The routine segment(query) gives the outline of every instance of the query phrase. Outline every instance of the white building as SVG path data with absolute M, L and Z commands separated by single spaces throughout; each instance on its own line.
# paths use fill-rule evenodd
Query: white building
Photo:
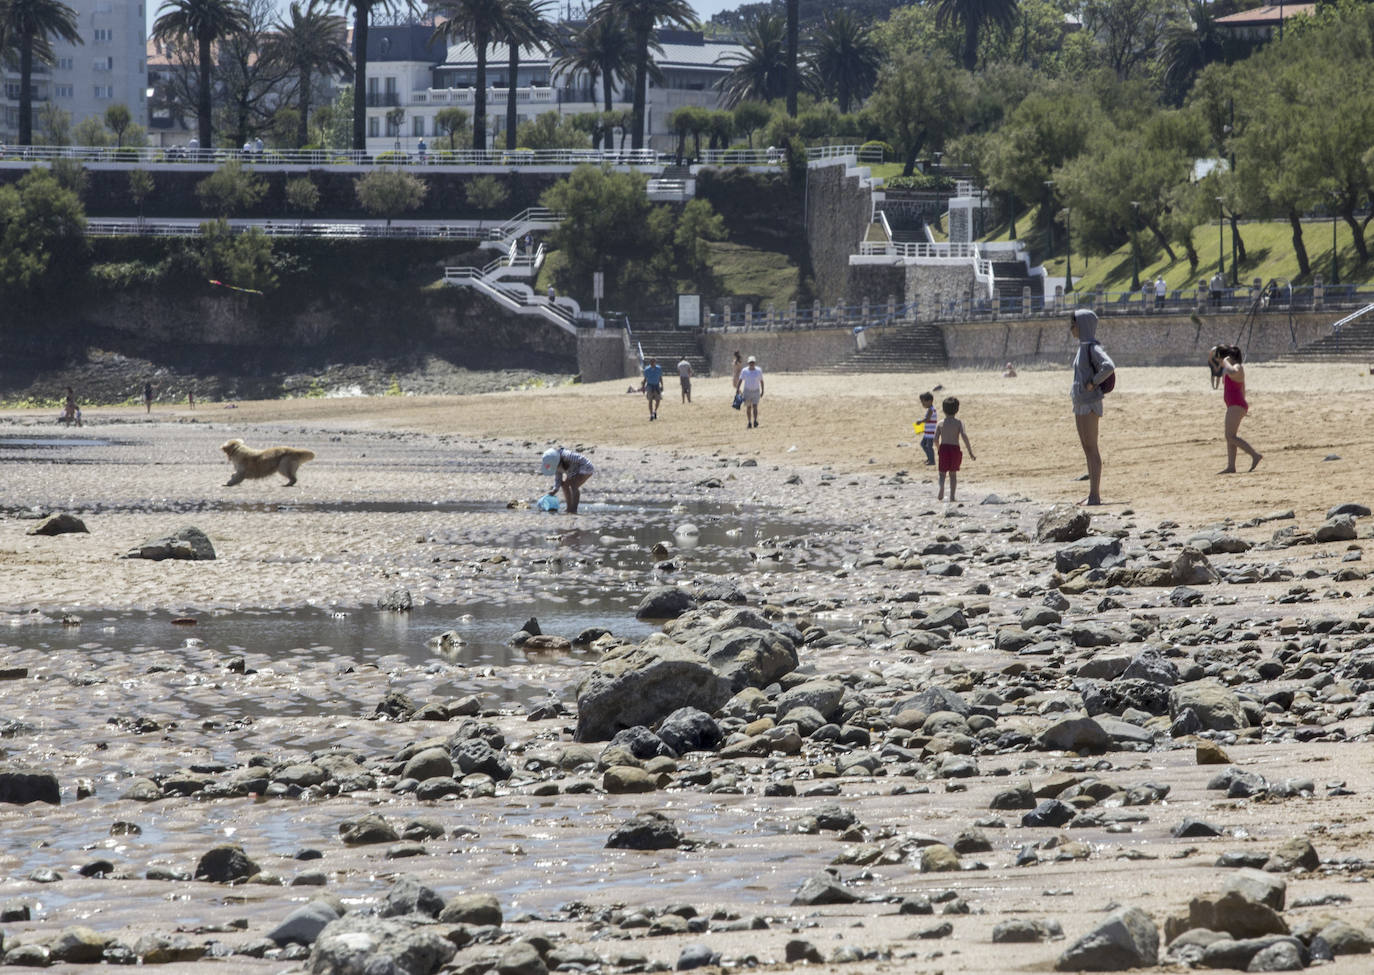
M 422 137 L 432 149 L 447 147 L 433 122 L 437 111 L 449 106 L 459 106 L 471 115 L 475 102 L 476 55 L 470 43 L 430 44 L 433 28 L 421 25 L 373 28 L 369 34 L 367 151 L 374 154 L 394 149 L 413 153 Z M 718 108 L 722 97 L 717 85 L 731 70 L 723 55 L 744 50 L 738 45 L 704 40 L 699 32 L 660 30 L 658 34 L 662 52 L 654 57 L 663 75 L 663 84 L 649 83 L 646 99 L 646 146 L 669 152 L 677 143 L 666 122 L 672 111 L 685 105 Z M 567 116 L 603 110 L 600 82 L 593 91 L 585 75 L 556 74 L 552 66 L 558 55 L 536 48 L 522 49 L 514 87 L 519 125 L 551 110 Z M 508 95 L 512 92 L 508 77 L 508 49 L 504 43 L 492 43 L 487 51 L 488 146 L 503 146 Z M 630 109 L 633 89 L 628 82 L 613 92 L 615 110 Z M 396 108 L 405 110 L 397 127 L 387 115 Z M 470 139 L 457 148 L 470 148 Z
M 146 20 L 144 4 L 127 0 L 63 0 L 77 12 L 78 30 L 85 44 L 78 45 L 53 41 L 55 63 L 50 66 L 35 63 L 32 80 L 35 139 L 42 139 L 41 111 L 48 104 L 69 114 L 73 126 L 92 116 L 103 123 L 106 108 L 122 102 L 129 110 L 134 123 L 147 126 Z M 20 78 L 17 64 L 3 66 L 4 98 L 0 102 L 0 140 L 12 145 L 18 138 Z

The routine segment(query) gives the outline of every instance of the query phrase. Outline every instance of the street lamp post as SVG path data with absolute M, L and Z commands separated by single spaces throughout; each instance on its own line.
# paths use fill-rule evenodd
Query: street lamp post
M 1138 234 L 1138 225 L 1139 201 L 1130 201 L 1133 209 L 1133 217 L 1131 231 L 1131 246 L 1133 266 L 1132 292 L 1140 290 L 1139 271 Z
M 1070 221 L 1071 211 L 1070 207 L 1065 207 L 1064 211 L 1066 230 L 1066 262 L 1065 293 L 1067 294 L 1073 291 L 1073 280 L 1071 260 L 1072 256 L 1072 248 L 1071 225 Z
M 1332 214 L 1332 247 L 1331 270 L 1331 284 L 1339 284 L 1339 265 L 1337 245 L 1337 213 L 1333 203 Z
M 1218 239 L 1219 247 L 1219 272 L 1224 279 L 1226 274 L 1224 244 L 1224 197 L 1216 197 L 1219 207 Z
M 1046 204 L 1049 208 L 1048 230 L 1049 236 L 1049 255 L 1052 259 L 1055 250 L 1054 233 L 1053 193 L 1052 188 L 1054 184 L 1054 180 L 1045 180 L 1044 185 L 1046 189 Z

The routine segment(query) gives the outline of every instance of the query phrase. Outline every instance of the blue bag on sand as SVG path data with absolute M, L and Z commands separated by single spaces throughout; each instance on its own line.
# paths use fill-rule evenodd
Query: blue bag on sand
M 743 397 L 741 393 L 736 393 L 732 403 L 732 408 L 736 410 L 741 409 L 743 402 Z
M 540 510 L 547 512 L 557 512 L 559 509 L 559 502 L 555 495 L 550 494 L 546 494 L 538 500 L 537 505 Z

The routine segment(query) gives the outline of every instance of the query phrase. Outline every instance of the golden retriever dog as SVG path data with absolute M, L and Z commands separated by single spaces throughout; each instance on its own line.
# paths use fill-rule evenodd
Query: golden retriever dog
M 225 486 L 234 486 L 246 479 L 256 479 L 268 477 L 274 473 L 279 473 L 287 478 L 286 486 L 294 486 L 296 482 L 296 473 L 300 465 L 315 458 L 315 454 L 311 450 L 282 446 L 277 446 L 261 450 L 247 447 L 241 439 L 234 438 L 220 447 L 236 470 Z

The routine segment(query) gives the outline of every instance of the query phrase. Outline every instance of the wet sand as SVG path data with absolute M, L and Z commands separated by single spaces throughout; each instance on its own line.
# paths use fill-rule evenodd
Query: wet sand
M 329 889 L 355 904 L 376 903 L 396 875 L 412 874 L 445 894 L 483 890 L 499 896 L 513 936 L 550 935 L 609 956 L 628 951 L 671 966 L 684 944 L 700 940 L 730 958 L 780 962 L 788 938 L 888 952 L 863 970 L 999 972 L 1048 969 L 1065 944 L 991 945 L 991 926 L 1011 916 L 1059 920 L 1071 942 L 1111 903 L 1140 905 L 1161 922 L 1222 882 L 1215 856 L 1307 836 L 1330 862 L 1324 871 L 1290 877 L 1289 899 L 1339 892 L 1352 903 L 1287 911 L 1291 924 L 1325 913 L 1368 924 L 1374 905 L 1366 879 L 1374 842 L 1363 819 L 1374 775 L 1363 756 L 1368 716 L 1334 721 L 1352 740 L 1227 742 L 1236 764 L 1267 776 L 1315 779 L 1315 797 L 1280 802 L 1231 800 L 1204 787 L 1216 770 L 1195 765 L 1190 744 L 1091 759 L 1041 752 L 978 755 L 979 776 L 956 781 L 891 779 L 799 777 L 799 798 L 763 797 L 775 758 L 710 763 L 739 777 L 740 793 L 678 788 L 643 796 L 534 795 L 535 776 L 520 773 L 493 797 L 424 803 L 384 791 L 310 800 L 118 800 L 128 778 L 343 747 L 375 759 L 446 728 L 367 719 L 387 690 L 443 701 L 495 684 L 548 689 L 569 703 L 582 659 L 533 657 L 494 669 L 388 653 L 372 660 L 193 644 L 179 627 L 136 654 L 46 650 L 29 634 L 70 612 L 98 646 L 100 612 L 138 608 L 167 615 L 310 605 L 357 613 L 394 587 L 444 607 L 526 593 L 594 595 L 728 575 L 756 602 L 840 632 L 866 633 L 865 645 L 802 650 L 804 670 L 924 680 L 1003 673 L 1020 659 L 992 649 L 990 629 L 967 634 L 953 651 L 922 657 L 874 649 L 899 593 L 917 587 L 924 606 L 954 599 L 985 604 L 987 620 L 1015 618 L 1018 586 L 1046 581 L 1051 546 L 1030 545 L 1031 560 L 999 565 L 971 556 L 966 577 L 942 578 L 859 563 L 973 529 L 997 543 L 1032 527 L 1047 504 L 1081 497 L 1081 458 L 1067 407 L 1067 371 L 1028 370 L 1013 380 L 970 372 L 915 376 L 768 376 L 759 429 L 745 430 L 723 379 L 697 380 L 690 407 L 671 388 L 656 422 L 622 383 L 467 397 L 295 400 L 169 410 L 90 409 L 87 428 L 55 432 L 46 411 L 0 415 L 0 437 L 99 441 L 0 454 L 5 489 L 0 530 L 0 606 L 18 615 L 0 636 L 5 666 L 28 668 L 27 678 L 0 683 L 6 711 L 36 728 L 3 741 L 6 761 L 56 770 L 65 792 L 61 808 L 0 806 L 0 900 L 29 897 L 40 905 L 36 921 L 5 926 L 6 943 L 80 923 L 125 936 L 248 920 L 247 931 L 213 935 L 229 943 L 261 936 L 314 889 L 139 880 L 150 865 L 189 870 L 201 851 L 230 837 L 285 881 L 307 867 L 326 870 Z M 1293 509 L 1300 528 L 1316 528 L 1332 504 L 1369 500 L 1374 380 L 1353 365 L 1277 366 L 1248 365 L 1252 411 L 1241 431 L 1266 456 L 1256 473 L 1222 477 L 1221 402 L 1202 369 L 1124 369 L 1102 425 L 1106 475 L 1096 530 L 1142 538 L 1163 521 L 1187 530 Z M 1125 785 L 1164 780 L 1173 792 L 1127 833 L 1072 830 L 1090 858 L 1012 868 L 1020 845 L 1054 839 L 1057 829 L 988 828 L 994 851 L 965 857 L 989 869 L 921 875 L 912 861 L 840 871 L 871 903 L 809 909 L 789 905 L 796 888 L 852 844 L 796 828 L 820 804 L 853 808 L 870 834 L 918 847 L 928 835 L 949 843 L 1014 782 L 1078 768 Z M 1293 582 L 1207 587 L 1214 606 L 1177 610 L 1145 590 L 1090 618 L 1123 624 L 1142 612 L 1168 621 L 1206 614 L 1269 626 L 1286 617 L 1349 617 L 1370 605 L 1370 583 L 1331 584 L 1332 563 L 1370 533 L 1365 519 L 1357 542 L 1213 558 L 1214 564 L 1265 560 L 1320 574 L 1302 605 L 1278 605 Z M 755 505 L 798 527 L 795 548 L 748 538 L 754 557 L 721 573 L 678 549 L 671 573 L 629 536 L 626 522 L 668 538 L 694 505 Z M 648 938 L 571 922 L 557 910 L 572 901 L 664 908 L 679 903 L 769 919 L 768 930 Z M 965 462 L 958 506 L 938 505 L 910 423 L 920 418 L 917 393 L 960 396 L 977 460 Z M 542 492 L 537 455 L 549 443 L 591 447 L 599 471 L 587 489 L 588 510 L 574 519 L 504 507 Z M 371 810 L 399 823 L 421 815 L 476 832 L 428 844 L 428 856 L 389 861 L 382 847 L 342 847 L 336 824 Z M 216 449 L 228 437 L 309 447 L 318 454 L 291 490 L 275 479 L 222 488 L 229 469 Z M 603 850 L 606 835 L 625 817 L 646 808 L 667 812 L 702 848 L 639 854 Z M 190 523 L 205 529 L 220 555 L 214 562 L 151 562 L 115 558 L 142 540 Z M 509 707 L 492 716 L 526 759 L 568 744 L 571 717 L 535 722 Z M 955 889 L 973 913 L 946 917 L 899 916 L 894 898 Z M 30 507 L 78 512 L 92 533 L 32 538 Z M 1168 830 L 1185 816 L 1208 818 L 1228 831 L 1224 839 L 1176 840 Z M 73 869 L 102 855 L 127 879 L 81 879 Z M 236 957 L 215 962 L 219 970 L 281 971 L 284 962 Z M 947 940 L 912 939 L 943 920 L 955 927 Z M 1368 958 L 1346 957 L 1324 970 L 1362 973 Z M 141 837 L 109 836 L 114 820 L 139 822 Z M 302 845 L 327 851 L 323 862 L 291 859 Z M 27 879 L 41 867 L 64 874 L 56 885 Z M 1262 543 L 1274 524 L 1233 530 Z M 95 796 L 76 801 L 77 779 L 90 778 Z M 244 656 L 248 674 L 225 669 L 230 657 Z M 129 723 L 141 715 L 159 726 L 141 733 Z

